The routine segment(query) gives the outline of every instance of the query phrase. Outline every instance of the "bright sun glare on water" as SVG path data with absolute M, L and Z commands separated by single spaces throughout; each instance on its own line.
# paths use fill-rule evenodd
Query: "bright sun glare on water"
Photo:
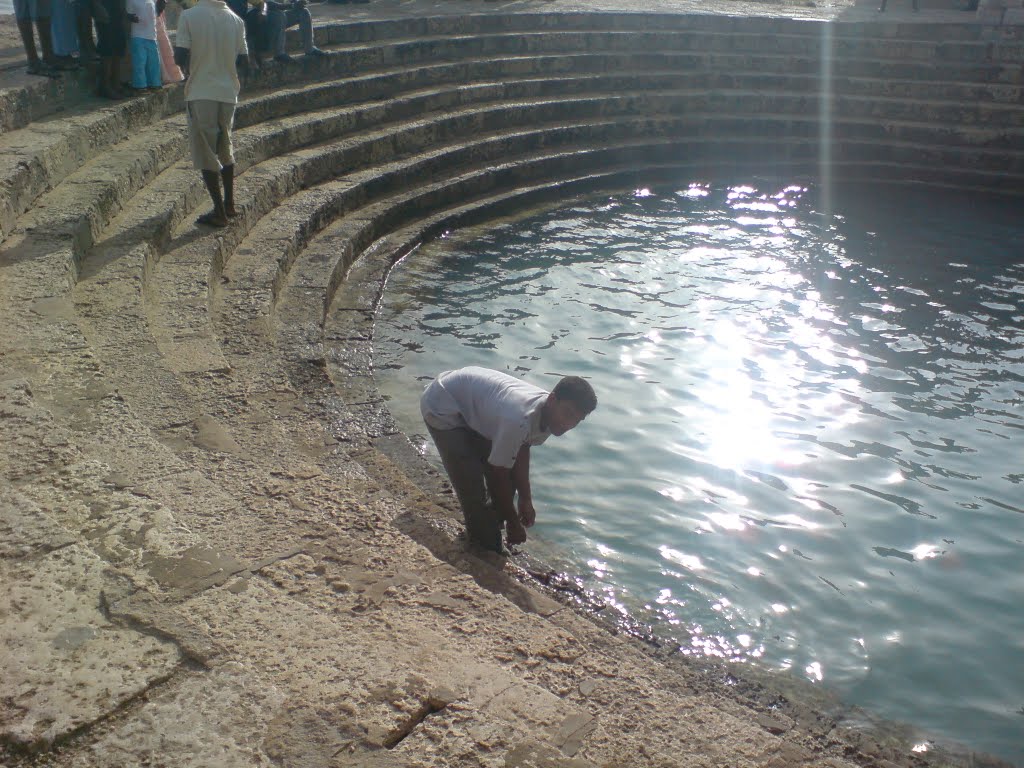
M 684 652 L 762 664 L 836 687 L 852 703 L 1024 762 L 1022 619 L 1024 514 L 1020 499 L 1024 384 L 1024 231 L 1011 207 L 970 200 L 973 220 L 959 215 L 968 201 L 903 190 L 832 199 L 829 214 L 820 213 L 813 188 L 690 185 L 674 190 L 653 185 L 628 194 L 591 199 L 425 245 L 392 273 L 375 340 L 380 386 L 407 435 L 423 434 L 416 403 L 424 382 L 441 370 L 473 364 L 505 370 L 545 387 L 569 372 L 591 379 L 601 404 L 580 428 L 537 449 L 532 481 L 539 514 L 529 550 L 579 575 L 610 611 L 650 624 Z

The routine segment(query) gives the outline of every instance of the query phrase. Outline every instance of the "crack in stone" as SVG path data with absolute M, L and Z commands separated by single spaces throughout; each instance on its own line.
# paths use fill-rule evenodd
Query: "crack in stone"
M 54 751 L 80 739 L 95 728 L 133 709 L 137 703 L 146 699 L 153 690 L 167 683 L 182 669 L 184 665 L 178 665 L 168 673 L 154 678 L 140 691 L 98 717 L 52 739 L 40 738 L 30 742 L 16 740 L 0 733 L 0 758 L 4 757 L 4 751 L 12 756 L 31 757 Z
M 388 737 L 383 740 L 383 746 L 388 749 L 393 749 L 413 732 L 417 726 L 424 722 L 428 717 L 446 709 L 447 703 L 438 698 L 428 697 L 426 701 L 410 716 L 408 720 L 393 731 Z
M 177 649 L 182 661 L 181 666 L 201 670 L 209 670 L 210 668 L 206 661 L 192 652 L 174 635 L 153 625 L 141 621 L 126 614 L 116 612 L 105 593 L 100 591 L 98 609 L 105 619 L 113 625 L 134 631 L 140 634 L 152 637 L 162 642 L 169 643 Z M 159 678 L 155 678 L 153 682 L 146 687 L 146 692 L 159 682 L 164 682 Z

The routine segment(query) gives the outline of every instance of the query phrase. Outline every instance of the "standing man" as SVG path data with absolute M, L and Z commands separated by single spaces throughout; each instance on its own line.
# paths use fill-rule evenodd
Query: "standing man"
M 240 87 L 238 69 L 247 66 L 247 49 L 243 21 L 229 9 L 224 0 L 200 0 L 195 5 L 182 13 L 178 22 L 174 53 L 176 62 L 186 74 L 185 97 L 193 162 L 200 171 L 214 206 L 213 212 L 199 216 L 198 223 L 223 228 L 235 214 L 233 189 L 234 161 L 231 134 L 235 108 Z M 222 198 L 220 181 L 224 187 Z
M 475 367 L 442 372 L 425 390 L 421 398 L 421 412 L 462 508 L 469 539 L 485 549 L 502 552 L 502 526 L 509 544 L 523 543 L 527 537 L 525 529 L 533 525 L 536 519 L 529 479 L 531 446 L 542 444 L 551 434 L 559 436 L 573 428 L 597 407 L 597 399 L 592 387 L 580 377 L 572 376 L 562 378 L 550 393 L 499 371 Z

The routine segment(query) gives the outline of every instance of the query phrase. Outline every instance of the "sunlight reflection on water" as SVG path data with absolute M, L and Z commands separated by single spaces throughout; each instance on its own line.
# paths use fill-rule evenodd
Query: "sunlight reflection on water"
M 577 202 L 507 224 L 426 245 L 393 273 L 378 319 L 374 353 L 389 371 L 377 381 L 407 434 L 423 434 L 415 402 L 424 381 L 443 369 L 473 364 L 508 370 L 545 387 L 567 372 L 590 377 L 601 405 L 581 428 L 538 449 L 533 484 L 540 517 L 530 549 L 584 576 L 610 603 L 678 638 L 682 651 L 764 663 L 834 685 L 853 702 L 1023 761 L 1021 670 L 1024 520 L 1020 497 L 1024 386 L 1024 232 L 1012 206 L 902 191 L 831 200 L 833 216 L 817 212 L 812 189 L 694 185 Z

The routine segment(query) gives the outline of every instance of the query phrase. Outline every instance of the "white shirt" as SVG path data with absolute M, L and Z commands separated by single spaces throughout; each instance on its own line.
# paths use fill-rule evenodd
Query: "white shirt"
M 468 427 L 492 441 L 492 449 L 488 460 L 493 466 L 512 468 L 519 451 L 524 444 L 538 445 L 544 442 L 550 434 L 540 428 L 542 407 L 548 396 L 548 392 L 501 372 L 478 367 L 468 367 L 441 373 L 425 390 L 421 398 L 421 411 L 426 425 L 440 430 Z
M 236 68 L 236 58 L 247 53 L 243 20 L 231 11 L 223 0 L 200 0 L 197 4 L 182 13 L 179 19 L 176 33 L 175 46 L 189 50 L 189 76 L 185 86 L 185 101 L 208 100 L 236 104 L 240 86 Z
M 134 14 L 139 18 L 139 22 L 131 22 L 130 37 L 156 40 L 156 10 L 154 0 L 127 0 L 126 9 L 128 14 Z

